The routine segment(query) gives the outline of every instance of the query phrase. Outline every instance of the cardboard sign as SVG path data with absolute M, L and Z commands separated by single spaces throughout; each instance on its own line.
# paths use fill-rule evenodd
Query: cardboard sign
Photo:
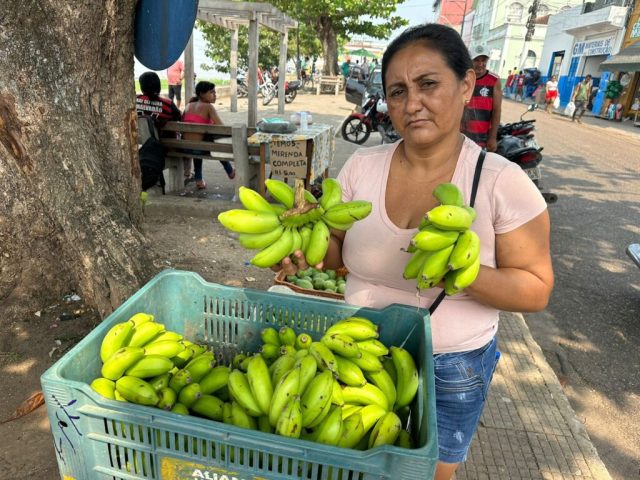
M 270 160 L 271 172 L 275 175 L 280 177 L 297 178 L 306 179 L 308 159 L 306 155 L 306 149 L 307 145 L 306 140 L 287 140 L 273 139 L 270 143 Z

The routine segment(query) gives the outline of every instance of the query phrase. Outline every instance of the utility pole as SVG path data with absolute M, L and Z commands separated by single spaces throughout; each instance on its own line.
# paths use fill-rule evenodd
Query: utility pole
M 523 45 L 523 49 L 521 54 L 520 63 L 519 69 L 521 70 L 524 66 L 526 60 L 526 56 L 528 52 L 528 44 L 532 39 L 535 32 L 535 20 L 537 17 L 537 13 L 539 4 L 539 0 L 533 0 L 532 4 L 529 8 L 529 16 L 527 20 L 526 27 L 526 31 Z

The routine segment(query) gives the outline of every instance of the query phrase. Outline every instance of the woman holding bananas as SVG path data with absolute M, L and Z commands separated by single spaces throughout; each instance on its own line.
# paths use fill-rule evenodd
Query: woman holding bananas
M 405 250 L 427 212 L 436 207 L 437 202 L 432 193 L 438 185 L 448 182 L 458 185 L 468 203 L 474 186 L 476 219 L 471 228 L 480 238 L 480 267 L 475 281 L 462 292 L 445 298 L 431 317 L 434 358 L 439 448 L 439 461 L 436 472 L 436 479 L 450 479 L 466 456 L 471 439 L 476 430 L 496 363 L 496 336 L 500 311 L 538 311 L 546 308 L 553 286 L 553 274 L 549 248 L 550 223 L 545 201 L 535 186 L 517 165 L 494 153 L 485 153 L 484 163 L 478 162 L 482 149 L 458 132 L 464 109 L 474 91 L 475 75 L 469 54 L 458 33 L 444 25 L 426 24 L 407 29 L 389 45 L 382 59 L 382 79 L 390 117 L 402 140 L 396 143 L 357 150 L 345 164 L 338 177 L 344 202 L 355 198 L 372 202 L 372 213 L 346 232 L 332 230 L 329 250 L 323 264 L 332 269 L 345 264 L 349 271 L 345 298 L 348 303 L 379 308 L 395 303 L 431 307 L 445 283 L 416 293 L 416 282 L 404 279 L 403 270 L 411 255 Z M 308 266 L 300 252 L 296 252 L 297 267 L 289 258 L 283 260 L 282 265 L 288 275 Z

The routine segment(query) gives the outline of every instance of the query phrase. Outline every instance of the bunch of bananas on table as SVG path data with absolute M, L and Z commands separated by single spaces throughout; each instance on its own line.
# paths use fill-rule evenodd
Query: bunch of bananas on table
M 444 280 L 444 290 L 447 295 L 455 295 L 474 282 L 480 269 L 480 238 L 470 228 L 476 216 L 475 209 L 464 204 L 464 197 L 456 185 L 449 183 L 444 183 L 437 186 L 432 193 L 441 204 L 426 213 L 419 227 L 419 231 L 412 239 L 408 250 L 412 255 L 405 267 L 403 275 L 405 279 L 416 279 L 418 290 L 426 289 L 434 287 Z
M 272 179 L 265 180 L 266 188 L 271 196 L 279 203 L 271 204 L 257 192 L 249 188 L 239 187 L 239 198 L 245 209 L 234 209 L 220 213 L 218 219 L 224 227 L 239 234 L 239 241 L 244 248 L 260 250 L 251 260 L 252 265 L 267 268 L 277 264 L 297 250 L 302 250 L 309 265 L 317 265 L 324 259 L 330 243 L 330 228 L 348 230 L 354 222 L 365 218 L 371 211 L 371 203 L 366 201 L 342 202 L 342 194 L 341 187 L 335 179 L 327 178 L 322 182 L 322 195 L 319 201 L 308 191 L 304 189 L 302 180 L 296 179 L 295 189 L 283 181 Z
M 366 449 L 388 444 L 412 448 L 412 439 L 407 429 L 411 406 L 418 390 L 419 379 L 417 367 L 410 353 L 401 347 L 388 347 L 378 340 L 378 327 L 364 317 L 349 317 L 333 324 L 317 342 L 305 333 L 298 334 L 286 325 L 277 330 L 270 326 L 261 331 L 262 344 L 258 353 L 237 353 L 229 365 L 217 365 L 211 350 L 183 339 L 180 334 L 168 331 L 149 314 L 138 313 L 125 322 L 117 324 L 108 331 L 101 344 L 102 374 L 91 383 L 92 389 L 107 398 L 160 408 L 179 414 L 190 414 L 245 428 L 349 448 Z

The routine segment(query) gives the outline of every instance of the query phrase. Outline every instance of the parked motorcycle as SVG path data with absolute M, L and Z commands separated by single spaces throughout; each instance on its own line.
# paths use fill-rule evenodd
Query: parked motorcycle
M 289 82 L 285 80 L 285 103 L 289 104 L 296 98 L 298 90 L 302 89 L 301 88 L 301 82 L 297 80 Z M 275 98 L 278 94 L 278 84 L 274 83 L 275 88 L 269 91 L 263 99 L 263 105 L 268 105 L 274 97 Z
M 237 87 L 237 94 L 238 98 L 243 98 L 248 97 L 248 91 L 249 93 L 248 86 L 246 76 L 244 72 L 238 72 L 236 79 Z
M 538 104 L 531 104 L 521 116 L 520 121 L 502 125 L 500 125 L 497 135 L 497 153 L 520 166 L 539 189 L 545 200 L 549 204 L 557 202 L 557 195 L 551 192 L 545 190 L 541 183 L 541 171 L 540 164 L 542 160 L 542 153 L 543 147 L 540 147 L 536 140 L 533 132 L 535 128 L 534 125 L 535 120 L 523 120 L 525 114 L 533 111 L 538 108 Z
M 342 125 L 341 131 L 343 139 L 350 142 L 358 144 L 362 144 L 367 141 L 372 131 L 377 131 L 382 136 L 382 143 L 392 143 L 396 141 L 400 138 L 399 134 L 394 129 L 388 114 L 386 103 L 379 93 L 370 96 L 360 112 L 354 112 L 347 117 Z

